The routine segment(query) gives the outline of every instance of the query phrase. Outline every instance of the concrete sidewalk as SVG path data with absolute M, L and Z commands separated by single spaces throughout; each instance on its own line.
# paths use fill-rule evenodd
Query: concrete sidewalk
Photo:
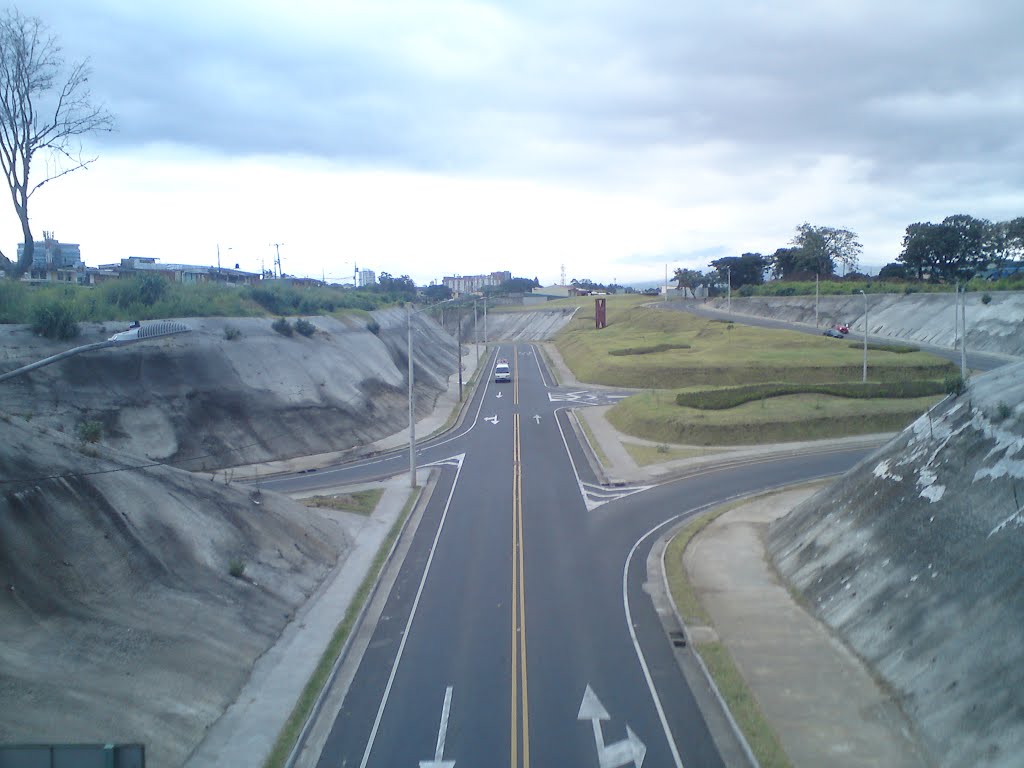
M 927 765 L 911 735 L 912 727 L 891 695 L 878 685 L 865 665 L 817 619 L 802 608 L 793 598 L 766 558 L 764 541 L 769 525 L 816 491 L 817 487 L 767 495 L 722 514 L 689 543 L 682 557 L 687 575 L 711 620 L 711 628 L 687 627 L 692 636 L 716 636 L 724 643 L 794 766 L 919 768 Z

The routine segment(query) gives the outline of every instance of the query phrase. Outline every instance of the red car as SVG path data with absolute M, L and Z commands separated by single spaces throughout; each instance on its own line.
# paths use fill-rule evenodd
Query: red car
M 836 330 L 843 334 L 848 334 L 850 330 L 848 325 L 844 324 L 838 324 L 834 326 L 835 330 Z

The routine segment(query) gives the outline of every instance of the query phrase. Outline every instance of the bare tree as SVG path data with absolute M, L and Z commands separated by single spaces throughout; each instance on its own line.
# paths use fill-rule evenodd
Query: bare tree
M 98 158 L 83 159 L 79 136 L 97 131 L 110 131 L 113 127 L 113 117 L 103 106 L 94 104 L 87 85 L 90 72 L 87 60 L 72 64 L 64 80 L 64 60 L 56 38 L 39 18 L 26 16 L 10 9 L 0 21 L 0 162 L 22 230 L 25 247 L 20 259 L 13 261 L 0 251 L 0 265 L 9 276 L 18 277 L 32 264 L 34 245 L 27 208 L 31 196 L 47 182 L 88 166 Z M 41 149 L 48 158 L 41 180 L 31 185 L 29 179 L 33 160 Z

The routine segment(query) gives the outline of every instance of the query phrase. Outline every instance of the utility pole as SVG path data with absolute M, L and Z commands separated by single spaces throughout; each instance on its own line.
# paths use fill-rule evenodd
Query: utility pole
M 474 297 L 474 331 L 476 355 L 476 365 L 478 366 L 479 362 L 480 350 L 479 346 L 480 336 L 477 312 L 477 301 Z
M 669 265 L 665 264 L 665 286 L 664 297 L 663 301 L 667 302 L 668 294 L 668 266 Z
M 727 267 L 727 308 L 730 313 L 731 311 L 731 267 Z
M 862 290 L 858 290 L 864 297 L 864 328 L 863 351 L 863 364 L 862 383 L 867 383 L 867 365 L 868 343 L 868 302 L 866 292 Z
M 276 276 L 279 278 L 283 276 L 283 272 L 281 268 L 281 262 L 280 258 L 279 247 L 285 243 L 271 243 L 275 248 L 275 262 Z

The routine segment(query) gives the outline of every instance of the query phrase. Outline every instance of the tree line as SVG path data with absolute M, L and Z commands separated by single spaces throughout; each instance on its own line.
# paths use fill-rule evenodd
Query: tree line
M 900 255 L 880 270 L 879 279 L 912 279 L 936 283 L 964 281 L 987 269 L 1008 272 L 1011 265 L 1019 266 L 1024 256 L 1024 217 L 998 222 L 962 214 L 947 216 L 941 223 L 921 222 L 907 226 Z M 858 272 L 862 246 L 856 233 L 848 229 L 804 224 L 797 226 L 795 236 L 787 247 L 779 248 L 770 256 L 750 252 L 711 261 L 707 272 L 681 268 L 675 270 L 674 279 L 679 289 L 707 285 L 737 289 L 745 285 L 761 285 L 768 279 L 795 281 L 833 278 L 841 267 L 843 277 L 868 277 Z

